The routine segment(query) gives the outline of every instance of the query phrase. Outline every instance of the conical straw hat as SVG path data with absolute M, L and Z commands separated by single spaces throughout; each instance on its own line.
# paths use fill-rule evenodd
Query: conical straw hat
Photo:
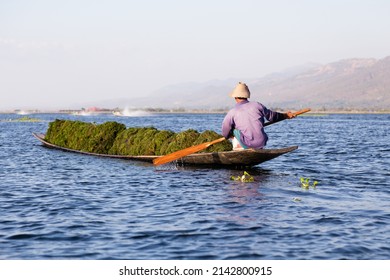
M 250 92 L 248 86 L 244 83 L 239 82 L 238 84 L 230 94 L 231 97 L 236 98 L 236 97 L 243 98 L 250 98 Z

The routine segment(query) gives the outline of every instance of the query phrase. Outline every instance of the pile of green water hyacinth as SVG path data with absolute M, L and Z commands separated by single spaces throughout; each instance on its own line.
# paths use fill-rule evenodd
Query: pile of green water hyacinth
M 177 133 L 169 130 L 159 130 L 153 127 L 134 127 L 128 128 L 123 124 L 115 122 L 106 122 L 99 125 L 92 123 L 78 121 L 64 120 L 56 120 L 50 123 L 45 138 L 46 141 L 59 146 L 93 153 L 123 155 L 165 155 L 195 145 L 221 138 L 222 136 L 215 132 L 210 130 L 200 133 L 192 129 Z M 211 146 L 201 152 L 215 152 L 228 151 L 232 149 L 231 143 L 227 140 Z
M 112 146 L 118 134 L 122 131 L 126 129 L 125 125 L 114 122 L 107 122 L 99 125 L 79 121 L 63 120 L 57 120 L 49 123 L 49 127 L 45 136 L 45 140 L 51 143 L 63 147 L 88 152 L 94 153 L 107 154 Z

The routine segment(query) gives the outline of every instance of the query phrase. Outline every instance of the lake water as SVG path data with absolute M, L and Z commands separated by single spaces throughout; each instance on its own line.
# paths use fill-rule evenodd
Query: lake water
M 45 114 L 30 115 L 43 121 L 37 122 L 9 122 L 21 116 L 2 114 L 0 119 L 0 259 L 390 259 L 390 115 L 351 115 L 303 116 L 266 127 L 270 139 L 267 147 L 299 146 L 298 150 L 245 171 L 254 176 L 255 181 L 251 183 L 232 182 L 229 177 L 243 175 L 243 170 L 168 166 L 156 167 L 150 164 L 124 160 L 101 158 L 70 153 L 45 148 L 32 136 L 32 132 L 45 133 L 49 122 L 57 118 L 72 119 L 101 123 L 112 119 L 130 126 L 154 126 L 159 129 L 183 130 L 191 128 L 201 131 L 211 129 L 219 132 L 223 114 L 183 114 L 130 117 L 100 116 L 78 117 L 67 115 Z M 300 177 L 318 181 L 317 188 L 304 189 L 300 186 Z

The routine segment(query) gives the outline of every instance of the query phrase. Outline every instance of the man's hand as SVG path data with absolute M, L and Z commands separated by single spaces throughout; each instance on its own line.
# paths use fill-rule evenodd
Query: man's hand
M 294 115 L 291 111 L 287 111 L 289 112 L 285 113 L 287 119 L 291 119 L 296 117 L 295 114 Z

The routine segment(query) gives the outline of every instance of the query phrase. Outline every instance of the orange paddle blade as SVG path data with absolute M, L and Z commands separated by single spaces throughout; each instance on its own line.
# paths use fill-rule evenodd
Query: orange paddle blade
M 174 161 L 178 159 L 186 156 L 200 151 L 205 149 L 214 144 L 224 141 L 226 139 L 223 137 L 213 141 L 207 142 L 194 146 L 181 150 L 177 151 L 167 155 L 159 157 L 153 160 L 153 164 L 156 165 L 160 165 Z

